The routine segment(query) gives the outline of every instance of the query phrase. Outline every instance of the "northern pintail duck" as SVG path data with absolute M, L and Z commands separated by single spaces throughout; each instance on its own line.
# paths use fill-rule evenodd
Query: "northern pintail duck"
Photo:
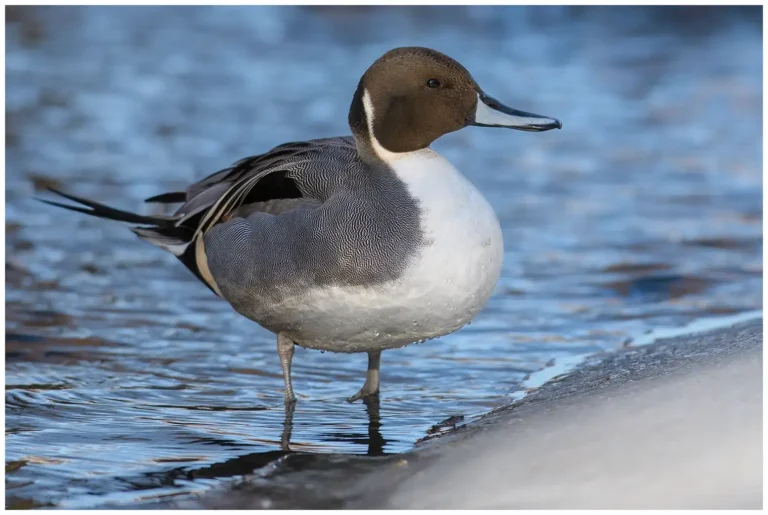
M 93 201 L 57 191 L 53 192 L 82 205 L 47 203 L 99 217 L 139 225 L 131 229 L 141 238 L 175 255 L 197 278 L 241 314 L 275 333 L 285 386 L 285 403 L 295 402 L 290 369 L 295 346 L 345 353 L 367 352 L 368 368 L 364 386 L 349 401 L 378 394 L 381 351 L 445 335 L 465 326 L 485 306 L 499 277 L 503 252 L 502 234 L 496 215 L 482 194 L 452 165 L 429 147 L 437 138 L 470 125 L 540 131 L 562 127 L 559 120 L 509 108 L 484 93 L 466 69 L 448 56 L 427 48 L 408 47 L 391 50 L 375 61 L 362 77 L 352 99 L 348 120 L 353 135 L 283 144 L 263 154 L 244 159 L 182 190 L 151 197 L 147 202 L 182 203 L 173 216 L 147 216 L 115 209 Z

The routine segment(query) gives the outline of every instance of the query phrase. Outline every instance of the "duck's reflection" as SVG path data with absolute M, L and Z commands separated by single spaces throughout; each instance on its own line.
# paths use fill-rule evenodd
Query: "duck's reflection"
M 366 406 L 366 411 L 369 420 L 368 429 L 368 456 L 381 456 L 385 454 L 384 449 L 387 442 L 383 437 L 380 431 L 381 426 L 380 411 L 380 404 L 379 395 L 362 398 Z
M 335 467 L 342 467 L 351 462 L 340 460 L 340 454 L 314 453 L 291 449 L 290 444 L 295 410 L 293 406 L 285 411 L 284 423 L 280 441 L 280 449 L 269 451 L 246 454 L 198 468 L 181 467 L 168 470 L 146 473 L 137 478 L 121 478 L 134 489 L 144 489 L 161 485 L 173 484 L 176 479 L 194 480 L 200 478 L 212 479 L 248 475 L 259 469 L 278 463 L 283 463 L 288 470 L 314 469 L 321 468 L 325 470 Z M 384 456 L 387 443 L 381 433 L 380 405 L 378 397 L 364 399 L 365 410 L 368 418 L 367 434 L 360 432 L 337 432 L 323 435 L 323 441 L 367 445 L 366 456 Z M 211 444 L 234 446 L 235 442 L 223 440 L 211 440 Z M 348 457 L 352 460 L 363 454 L 349 453 Z
M 285 416 L 284 420 L 280 446 L 282 451 L 290 452 L 290 442 L 293 426 L 293 420 L 296 404 L 295 402 L 285 406 Z
M 381 456 L 385 455 L 384 449 L 387 443 L 381 433 L 380 399 L 377 394 L 376 396 L 362 398 L 368 418 L 368 429 L 367 438 L 359 433 L 345 432 L 337 432 L 323 435 L 326 439 L 331 441 L 351 443 L 367 445 L 367 456 Z M 281 450 L 285 452 L 291 452 L 290 443 L 293 427 L 293 422 L 295 410 L 295 403 L 285 407 L 285 415 L 283 429 L 281 436 Z

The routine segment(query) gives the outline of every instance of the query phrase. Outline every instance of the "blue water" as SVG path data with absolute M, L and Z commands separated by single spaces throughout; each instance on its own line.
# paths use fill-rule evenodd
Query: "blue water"
M 495 296 L 471 325 L 442 339 L 383 353 L 380 413 L 345 401 L 363 382 L 366 358 L 296 349 L 293 376 L 299 399 L 291 431 L 291 449 L 316 453 L 385 454 L 406 451 L 435 424 L 453 415 L 477 416 L 516 397 L 526 376 L 554 360 L 619 347 L 632 336 L 661 327 L 683 326 L 696 318 L 761 309 L 762 282 L 762 32 L 760 8 L 727 10 L 715 8 L 435 7 L 14 8 L 8 11 L 6 67 L 6 485 L 8 506 L 92 507 L 205 491 L 227 474 L 194 474 L 242 456 L 276 451 L 284 434 L 282 383 L 273 335 L 239 315 L 200 284 L 171 256 L 140 241 L 119 225 L 47 207 L 31 199 L 48 184 L 126 208 L 152 212 L 141 199 L 179 188 L 237 160 L 287 141 L 346 134 L 347 109 L 360 76 L 374 59 L 394 46 L 421 45 L 438 49 L 463 62 L 486 92 L 514 107 L 560 118 L 564 129 L 541 134 L 471 128 L 444 137 L 434 145 L 484 193 L 499 214 L 505 238 L 505 265 Z

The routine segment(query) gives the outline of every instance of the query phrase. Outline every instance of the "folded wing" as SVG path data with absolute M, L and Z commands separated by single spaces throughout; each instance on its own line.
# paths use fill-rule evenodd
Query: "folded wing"
M 190 186 L 183 192 L 169 192 L 149 198 L 146 202 L 169 204 L 183 203 L 172 216 L 146 216 L 119 210 L 93 201 L 54 190 L 50 191 L 81 205 L 77 206 L 44 200 L 46 203 L 102 218 L 136 224 L 131 230 L 143 239 L 174 254 L 204 283 L 218 295 L 216 286 L 207 270 L 202 239 L 211 228 L 234 217 L 246 217 L 252 213 L 261 212 L 276 215 L 295 209 L 320 206 L 333 187 L 342 181 L 328 180 L 328 174 L 332 175 L 340 169 L 334 162 L 346 162 L 357 157 L 352 137 L 320 139 L 281 145 L 266 153 L 246 158 Z M 324 180 L 317 180 L 319 175 L 325 175 Z

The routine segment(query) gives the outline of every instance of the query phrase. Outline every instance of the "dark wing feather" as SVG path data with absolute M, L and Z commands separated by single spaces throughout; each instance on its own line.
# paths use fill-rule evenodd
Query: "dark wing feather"
M 195 218 L 197 223 L 196 234 L 205 232 L 243 206 L 275 200 L 302 198 L 313 198 L 312 194 L 302 187 L 302 182 L 296 170 L 310 168 L 326 153 L 335 149 L 343 149 L 347 151 L 355 151 L 355 143 L 351 137 L 340 137 L 289 143 L 276 147 L 267 153 L 243 159 L 227 169 L 218 172 L 187 188 L 187 202 L 179 208 L 176 214 L 183 220 Z M 307 205 L 298 202 L 296 207 Z

